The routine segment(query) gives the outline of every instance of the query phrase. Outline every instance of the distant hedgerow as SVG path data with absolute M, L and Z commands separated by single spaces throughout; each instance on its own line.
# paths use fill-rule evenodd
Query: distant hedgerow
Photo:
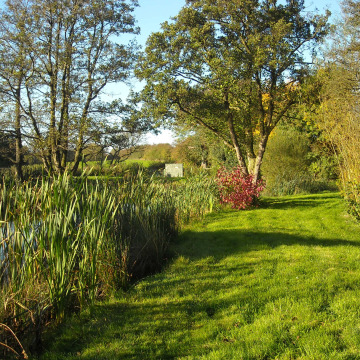
M 260 195 L 261 191 L 263 191 L 265 187 L 265 183 L 262 179 L 254 183 L 253 180 L 253 176 L 251 175 L 244 176 L 241 171 L 240 166 L 228 170 L 224 168 L 219 169 L 216 178 L 219 189 L 221 203 L 228 203 L 232 205 L 232 208 L 241 209 L 245 209 L 255 204 Z

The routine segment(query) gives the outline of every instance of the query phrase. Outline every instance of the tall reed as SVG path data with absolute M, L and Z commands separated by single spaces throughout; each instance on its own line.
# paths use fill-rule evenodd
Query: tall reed
M 119 207 L 114 220 L 114 236 L 113 240 L 119 267 L 117 275 L 119 279 L 119 283 L 123 286 L 130 280 L 129 277 L 138 278 L 144 275 L 155 271 L 161 268 L 169 242 L 176 237 L 178 230 L 178 225 L 176 217 L 176 200 L 171 191 L 165 186 L 144 177 L 142 173 L 131 176 L 123 182 L 120 193 L 118 192 L 119 200 L 118 198 Z
M 36 335 L 34 341 L 39 342 L 42 329 L 48 321 L 60 321 L 70 312 L 93 302 L 99 294 L 104 294 L 115 288 L 126 287 L 130 281 L 160 269 L 166 257 L 169 242 L 176 237 L 179 226 L 194 216 L 198 217 L 211 210 L 215 202 L 214 185 L 208 177 L 193 178 L 186 182 L 175 185 L 157 182 L 140 173 L 116 182 L 109 180 L 88 180 L 85 174 L 79 177 L 73 177 L 68 174 L 21 184 L 4 182 L 0 188 L 0 211 L 1 217 L 0 240 L 0 322 L 10 325 L 17 333 L 27 327 Z
M 49 181 L 44 179 L 34 184 L 26 183 L 22 185 L 2 186 L 0 208 L 3 221 L 3 226 L 0 234 L 1 252 L 1 270 L 2 292 L 6 292 L 12 303 L 14 316 L 16 316 L 16 308 L 29 308 L 29 298 L 26 294 L 30 288 L 41 288 L 42 292 L 38 296 L 47 308 L 51 308 L 51 316 L 61 320 L 75 299 L 78 303 L 82 304 L 95 298 L 97 279 L 96 267 L 98 254 L 108 234 L 106 231 L 116 211 L 115 198 L 106 188 L 99 190 L 99 184 L 90 185 L 84 177 L 74 179 L 65 174 Z
M 187 223 L 192 219 L 201 219 L 207 212 L 212 212 L 219 203 L 218 187 L 213 177 L 203 172 L 186 178 L 184 182 L 174 184 L 173 189 L 176 200 L 176 205 L 178 213 L 179 221 L 181 224 Z

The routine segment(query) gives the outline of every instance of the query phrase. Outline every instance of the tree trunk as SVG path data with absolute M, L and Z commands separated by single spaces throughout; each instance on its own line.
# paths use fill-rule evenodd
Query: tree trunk
M 254 185 L 259 179 L 260 181 L 260 170 L 267 143 L 269 135 L 267 134 L 266 134 L 261 137 L 258 147 L 258 151 L 255 163 L 253 177 L 254 175 L 253 181 Z
M 87 102 L 86 102 L 80 122 L 79 127 L 79 133 L 76 148 L 74 162 L 74 164 L 72 168 L 72 172 L 74 175 L 77 171 L 82 157 L 84 146 L 85 127 L 91 100 L 90 101 L 90 96 L 88 96 Z
M 256 157 L 253 155 L 248 154 L 247 157 L 248 163 L 247 167 L 248 165 L 248 170 L 249 174 L 254 175 L 255 173 L 255 167 L 256 161 Z
M 82 158 L 83 144 L 83 136 L 81 135 L 79 135 L 75 153 L 74 164 L 71 171 L 74 175 L 77 172 L 80 162 Z
M 228 109 L 227 119 L 228 121 L 228 126 L 230 134 L 231 139 L 235 150 L 237 159 L 243 175 L 246 176 L 249 174 L 247 166 L 245 161 L 236 135 L 234 126 L 233 121 L 233 116 L 230 109 Z M 226 100 L 227 107 L 229 108 L 228 102 Z
M 15 154 L 15 160 L 16 178 L 21 181 L 23 180 L 23 169 L 22 169 L 24 161 L 23 160 L 22 138 L 21 127 L 21 108 L 20 104 L 21 88 L 22 77 L 20 76 L 18 81 L 18 85 L 16 89 L 16 94 L 15 117 Z

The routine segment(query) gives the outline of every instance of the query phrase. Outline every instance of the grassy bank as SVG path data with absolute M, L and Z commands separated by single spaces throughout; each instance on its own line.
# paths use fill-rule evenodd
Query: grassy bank
M 188 227 L 172 250 L 177 253 L 177 257 L 163 273 L 142 280 L 131 289 L 108 302 L 99 304 L 63 325 L 57 333 L 52 333 L 46 343 L 47 350 L 40 359 L 275 359 L 360 359 L 360 228 L 345 212 L 343 200 L 336 194 L 266 198 L 262 208 L 248 211 L 227 211 L 217 214 L 208 215 L 204 221 Z

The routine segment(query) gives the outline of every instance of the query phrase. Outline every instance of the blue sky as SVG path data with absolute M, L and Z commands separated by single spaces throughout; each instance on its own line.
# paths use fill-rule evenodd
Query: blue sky
M 177 14 L 181 8 L 185 5 L 185 0 L 139 0 L 139 6 L 135 11 L 135 16 L 141 29 L 141 34 L 137 38 L 138 43 L 144 46 L 147 38 L 153 32 L 160 30 L 161 24 Z M 169 130 L 163 130 L 158 136 L 151 133 L 147 134 L 144 139 L 148 144 L 159 143 L 171 143 L 175 140 L 171 131 Z
M 141 34 L 138 38 L 138 43 L 144 44 L 148 36 L 153 32 L 160 30 L 160 24 L 165 21 L 176 15 L 180 11 L 181 7 L 185 5 L 185 0 L 139 0 L 139 7 L 135 11 L 135 16 L 141 29 Z

